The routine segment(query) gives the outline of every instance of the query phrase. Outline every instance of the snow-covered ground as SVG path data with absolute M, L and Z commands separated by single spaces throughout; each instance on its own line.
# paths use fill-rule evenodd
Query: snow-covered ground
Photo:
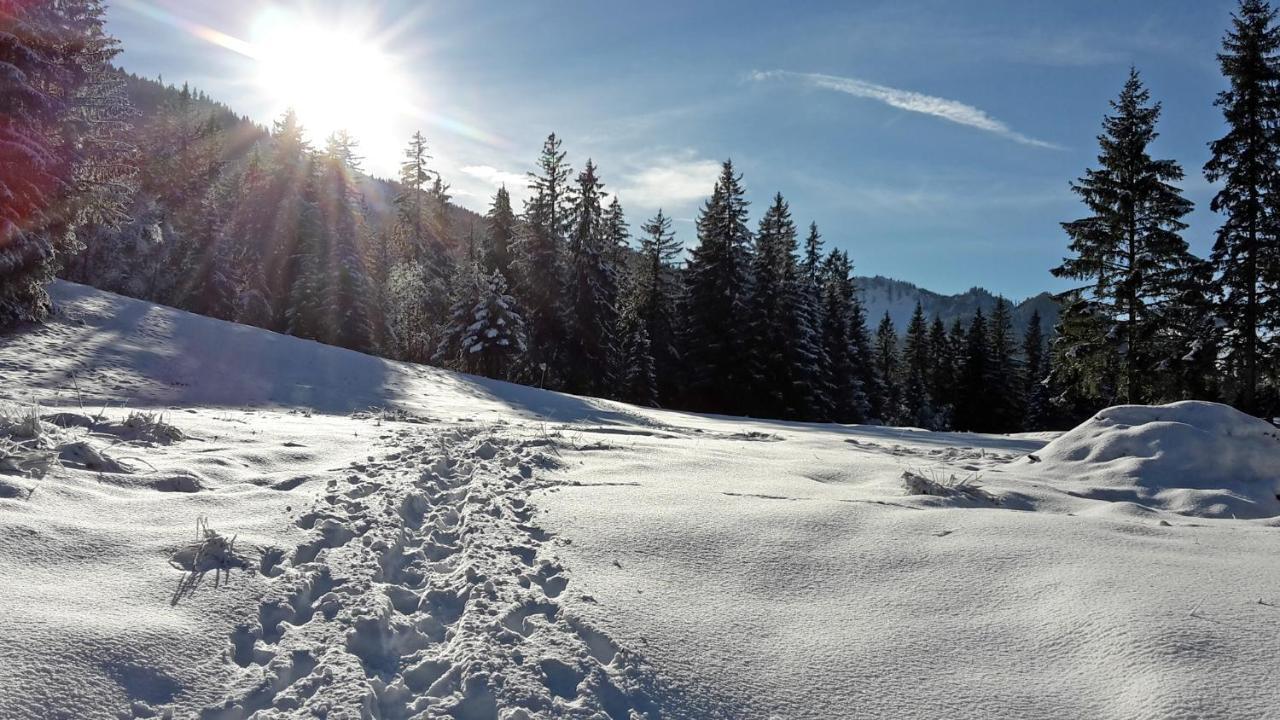
M 646 410 L 395 363 L 59 283 L 60 318 L 0 344 L 0 461 L 22 468 L 0 474 L 0 717 L 393 718 L 722 717 L 1059 718 L 1280 717 L 1280 573 L 1280 443 L 1273 428 L 1223 407 L 1202 404 L 1112 409 L 1066 435 L 1005 437 L 782 423 Z

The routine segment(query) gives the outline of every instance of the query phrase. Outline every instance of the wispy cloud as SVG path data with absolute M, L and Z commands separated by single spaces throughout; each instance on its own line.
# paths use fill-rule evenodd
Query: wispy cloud
M 814 87 L 840 92 L 856 97 L 875 100 L 898 109 L 933 116 L 958 124 L 989 132 L 1025 145 L 1053 149 L 1063 149 L 1058 145 L 1031 137 L 1015 131 L 1006 124 L 978 108 L 958 101 L 885 86 L 858 79 L 814 73 L 803 73 L 776 70 L 754 72 L 749 76 L 753 81 L 787 80 L 798 82 Z
M 721 164 L 717 161 L 698 157 L 694 152 L 686 152 L 681 154 L 659 157 L 625 175 L 617 186 L 617 194 L 625 204 L 646 209 L 664 208 L 668 209 L 681 208 L 710 195 L 721 169 Z

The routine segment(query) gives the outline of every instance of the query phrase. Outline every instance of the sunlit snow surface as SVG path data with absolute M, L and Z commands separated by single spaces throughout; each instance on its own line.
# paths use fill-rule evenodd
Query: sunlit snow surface
M 47 327 L 0 339 L 0 396 L 45 417 L 42 442 L 63 449 L 80 442 L 117 464 L 111 473 L 68 458 L 43 479 L 1 474 L 0 557 L 0 717 L 455 717 L 1064 718 L 1269 717 L 1278 708 L 1280 445 L 1269 426 L 1211 404 L 1112 409 L 1065 435 L 1004 437 L 753 421 L 638 409 L 390 362 L 59 283 L 60 317 Z M 169 559 L 194 542 L 199 518 L 230 539 L 249 568 L 192 576 Z M 993 499 L 905 495 L 904 470 L 938 480 L 973 477 Z M 120 431 L 131 410 L 160 410 L 182 438 L 158 439 Z

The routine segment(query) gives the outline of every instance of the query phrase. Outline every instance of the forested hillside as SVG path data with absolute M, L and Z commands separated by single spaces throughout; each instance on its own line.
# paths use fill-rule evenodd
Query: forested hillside
M 110 65 L 119 47 L 102 30 L 100 2 L 84 0 L 64 5 L 3 5 L 16 44 L 4 50 L 14 81 L 4 92 L 14 114 L 2 126 L 18 159 L 5 165 L 7 235 L 0 256 L 0 321 L 39 321 L 50 307 L 44 289 L 54 271 L 72 280 L 208 315 L 366 352 L 560 390 L 673 408 L 788 419 L 1004 432 L 1066 425 L 1113 403 L 1225 398 L 1261 415 L 1278 407 L 1275 337 L 1280 281 L 1273 170 L 1279 162 L 1280 33 L 1268 4 L 1245 0 L 1224 45 L 1222 68 L 1231 88 L 1218 99 L 1230 132 L 1215 143 L 1205 176 L 1222 187 L 1212 206 L 1225 218 L 1211 259 L 1194 258 L 1181 234 L 1191 203 L 1181 196 L 1182 167 L 1149 153 L 1161 112 L 1134 70 L 1103 123 L 1098 164 L 1072 185 L 1090 215 L 1064 224 L 1067 257 L 1052 273 L 1081 284 L 1053 299 L 1041 295 L 1017 307 L 977 290 L 949 299 L 878 278 L 858 282 L 848 250 L 826 248 L 820 228 L 796 216 L 781 193 L 751 209 L 742 176 L 727 159 L 698 216 L 692 244 L 675 237 L 669 217 L 629 218 L 592 159 L 571 165 L 559 136 L 549 134 L 528 175 L 528 200 L 518 209 L 501 187 L 484 218 L 457 207 L 421 132 L 407 140 L 398 179 L 368 178 L 357 138 L 338 130 L 317 145 L 291 110 L 264 129 L 198 92 L 126 75 Z

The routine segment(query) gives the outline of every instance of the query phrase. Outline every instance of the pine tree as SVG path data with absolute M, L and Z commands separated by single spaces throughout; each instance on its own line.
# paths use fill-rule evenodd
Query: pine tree
M 564 284 L 564 271 L 561 256 L 573 214 L 569 181 L 571 170 L 566 163 L 560 140 L 553 134 L 546 139 L 538 161 L 539 174 L 529 173 L 531 196 L 526 202 L 522 232 L 515 246 L 514 270 L 517 279 L 515 296 L 524 313 L 528 328 L 530 376 L 538 378 L 539 384 L 559 388 L 562 371 L 557 365 L 563 354 L 564 326 L 562 291 Z
M 517 221 L 510 202 L 510 196 L 504 185 L 496 193 L 487 216 L 487 229 L 483 251 L 483 265 L 487 270 L 500 272 L 509 287 L 514 278 L 512 267 L 512 248 L 517 235 Z
M 747 207 L 740 176 L 735 172 L 731 161 L 725 161 L 712 195 L 701 210 L 697 223 L 699 244 L 691 251 L 685 274 L 682 351 L 688 370 L 687 405 L 694 409 L 741 414 L 750 408 L 743 392 L 750 384 L 747 317 L 750 288 L 750 255 L 751 233 L 747 226 Z
M 657 384 L 657 402 L 665 403 L 675 398 L 678 391 L 681 366 L 677 346 L 675 319 L 677 290 L 675 286 L 673 262 L 678 256 L 683 246 L 673 236 L 671 220 L 660 211 L 641 227 L 639 255 L 635 273 L 631 277 L 630 304 L 637 319 L 643 323 L 652 358 L 653 370 Z
M 929 331 L 921 303 L 918 302 L 909 324 L 905 340 L 902 387 L 903 401 L 905 413 L 903 420 L 910 425 L 926 429 L 933 429 L 937 426 L 934 402 L 929 391 L 929 380 L 930 370 L 933 364 L 933 352 L 929 340 Z
M 1049 419 L 1048 369 L 1042 327 L 1042 319 L 1038 310 L 1034 310 L 1029 320 L 1023 336 L 1022 345 L 1023 369 L 1022 405 L 1024 410 L 1021 425 L 1022 429 L 1028 431 L 1044 430 Z
M 987 423 L 981 430 L 992 432 L 1005 433 L 1014 432 L 1020 429 L 1023 412 L 1023 378 L 1015 358 L 1016 350 L 1012 324 L 1012 313 L 1008 302 L 1002 297 L 998 297 L 989 325 L 989 361 L 985 383 L 987 399 Z
M 878 327 L 875 338 L 875 366 L 879 387 L 879 400 L 877 404 L 882 413 L 879 419 L 886 424 L 896 425 L 903 421 L 905 413 L 902 407 L 902 396 L 899 375 L 898 334 L 887 310 Z
M 645 322 L 638 311 L 640 306 L 630 302 L 621 314 L 618 332 L 620 344 L 616 394 L 619 399 L 638 405 L 657 406 L 658 392 L 653 353 Z
M 63 259 L 80 249 L 76 232 L 95 221 L 114 222 L 123 218 L 123 199 L 129 195 L 130 158 L 115 139 L 128 113 L 108 65 L 119 49 L 103 29 L 103 8 L 96 0 L 71 0 L 61 3 L 0 1 L 0 67 L 7 69 L 0 93 L 0 146 L 4 146 L 4 160 L 0 165 L 0 329 L 21 321 L 40 321 L 48 314 L 50 304 L 46 289 Z
M 360 159 L 355 155 L 356 141 L 344 131 L 338 131 L 329 140 L 323 164 L 322 189 L 320 201 L 321 218 L 330 255 L 326 259 L 328 288 L 325 300 L 331 314 L 327 343 L 365 352 L 373 347 L 373 309 L 369 306 L 372 290 L 360 248 L 360 239 L 365 223 L 363 198 L 355 179 L 360 170 Z
M 435 358 L 436 362 L 462 371 L 498 379 L 509 379 L 526 349 L 524 321 L 515 309 L 514 300 L 506 291 L 505 279 L 495 270 L 487 272 L 474 259 L 462 266 L 454 283 L 455 293 L 448 323 Z
M 955 429 L 967 431 L 983 431 L 990 425 L 990 418 L 987 403 L 988 384 L 990 375 L 990 360 L 991 354 L 988 328 L 985 316 L 980 307 L 975 312 L 964 335 L 964 352 L 958 386 L 958 399 L 954 423 Z
M 1116 341 L 1112 325 L 1097 304 L 1075 292 L 1065 296 L 1051 346 L 1049 384 L 1052 395 L 1052 415 L 1064 425 L 1071 426 L 1079 423 L 1101 408 L 1117 404 L 1115 360 L 1119 355 L 1112 349 Z
M 1232 396 L 1244 410 L 1257 413 L 1274 408 L 1263 408 L 1259 396 L 1264 374 L 1261 367 L 1269 351 L 1269 337 L 1280 324 L 1280 182 L 1275 169 L 1280 165 L 1280 30 L 1276 23 L 1276 11 L 1262 0 L 1241 0 L 1218 58 L 1221 69 L 1231 86 L 1217 96 L 1215 105 L 1221 108 L 1229 131 L 1210 145 L 1212 156 L 1204 168 L 1206 179 L 1223 185 L 1210 204 L 1213 211 L 1224 215 L 1211 256 L 1216 270 L 1221 301 L 1219 315 L 1227 322 L 1227 365 L 1232 371 Z
M 1089 280 L 1088 290 L 1106 320 L 1116 328 L 1119 357 L 1107 364 L 1119 367 L 1121 374 L 1115 381 L 1126 402 L 1142 402 L 1150 398 L 1148 381 L 1163 352 L 1156 342 L 1166 309 L 1190 280 L 1189 272 L 1194 262 L 1180 233 L 1186 226 L 1181 220 L 1193 206 L 1172 183 L 1181 180 L 1184 173 L 1174 160 L 1152 160 L 1147 148 L 1158 135 L 1155 129 L 1162 108 L 1159 103 L 1151 104 L 1136 70 L 1132 70 L 1119 98 L 1111 103 L 1116 114 L 1104 118 L 1098 170 L 1090 170 L 1072 187 L 1094 215 L 1062 225 L 1072 240 L 1070 250 L 1075 254 L 1052 271 L 1056 276 Z M 1110 344 L 1097 349 L 1110 350 Z
M 760 221 L 752 267 L 752 286 L 750 298 L 750 346 L 753 381 L 752 395 L 756 413 L 762 416 L 795 419 L 810 419 L 814 416 L 816 383 L 819 378 L 817 339 L 812 317 L 808 312 L 808 300 L 796 260 L 797 236 L 787 203 L 779 192 Z
M 950 428 L 954 406 L 956 375 L 956 357 L 952 341 L 940 317 L 935 316 L 929 331 L 928 343 L 931 353 L 931 360 L 928 373 L 928 386 L 935 413 L 935 424 L 938 429 Z
M 400 174 L 400 192 L 394 199 L 399 223 L 406 246 L 406 255 L 420 261 L 433 250 L 428 248 L 429 228 L 426 191 L 434 176 L 428 167 L 429 156 L 425 136 L 420 131 L 414 133 L 405 152 Z
M 594 164 L 589 159 L 582 172 L 578 175 L 574 206 L 574 218 L 569 251 L 568 323 L 563 370 L 568 391 L 583 394 L 603 394 L 611 386 L 609 374 L 616 350 L 615 346 L 617 281 L 609 250 L 606 246 L 604 212 L 600 202 L 603 184 L 597 176 Z
M 868 420 L 870 408 L 864 383 L 868 373 L 874 372 L 863 312 L 852 275 L 852 267 L 847 254 L 833 250 L 824 262 L 820 312 L 822 377 L 821 384 L 827 403 L 827 419 L 842 423 L 859 423 Z

